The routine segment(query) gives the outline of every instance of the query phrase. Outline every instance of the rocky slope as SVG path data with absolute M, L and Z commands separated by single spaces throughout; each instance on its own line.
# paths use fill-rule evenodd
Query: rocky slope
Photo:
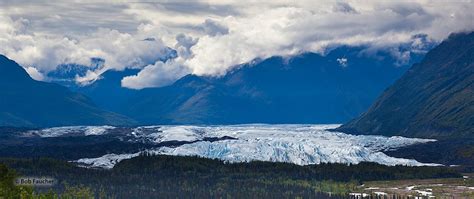
M 362 134 L 397 135 L 412 137 L 439 138 L 474 138 L 474 32 L 454 34 L 428 53 L 421 63 L 415 64 L 394 84 L 385 91 L 368 110 L 359 117 L 336 129 L 341 131 Z

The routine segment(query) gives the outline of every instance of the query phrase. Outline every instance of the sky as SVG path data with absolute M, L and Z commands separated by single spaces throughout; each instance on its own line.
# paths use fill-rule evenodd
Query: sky
M 343 45 L 355 46 L 362 45 L 378 50 L 391 49 L 403 44 L 410 43 L 415 51 L 418 45 L 423 45 L 415 35 L 425 34 L 433 41 L 439 42 L 454 32 L 465 32 L 474 30 L 474 2 L 469 0 L 447 1 L 412 0 L 392 1 L 385 0 L 377 1 L 364 0 L 344 1 L 315 0 L 271 1 L 229 1 L 223 0 L 195 1 L 45 1 L 0 0 L 0 53 L 20 63 L 34 79 L 48 81 L 47 73 L 56 69 L 59 64 L 75 63 L 87 66 L 91 65 L 91 58 L 102 58 L 106 61 L 101 68 L 92 67 L 85 76 L 77 76 L 75 80 L 79 83 L 85 85 L 96 80 L 107 70 L 123 70 L 127 68 L 136 68 L 142 70 L 136 75 L 125 77 L 121 86 L 134 89 L 165 86 L 188 74 L 220 76 L 242 64 L 274 56 L 290 57 L 306 52 L 311 52 L 324 54 L 335 47 Z M 169 60 L 170 49 L 176 50 L 178 56 Z M 392 54 L 400 59 L 406 58 L 403 52 Z

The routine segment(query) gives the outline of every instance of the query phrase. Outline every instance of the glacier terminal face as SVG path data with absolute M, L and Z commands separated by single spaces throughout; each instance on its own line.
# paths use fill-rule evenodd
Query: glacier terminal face
M 139 140 L 145 140 L 149 142 L 186 141 L 187 143 L 179 146 L 150 148 L 145 151 L 150 153 L 183 156 L 196 156 L 219 159 L 229 162 L 269 161 L 276 162 L 285 162 L 303 165 L 326 163 L 347 163 L 356 164 L 364 161 L 380 163 L 386 165 L 431 166 L 439 165 L 431 163 L 421 163 L 415 160 L 391 157 L 386 155 L 383 151 L 392 150 L 409 145 L 437 141 L 430 139 L 407 138 L 396 136 L 392 137 L 356 135 L 327 131 L 340 125 L 281 125 L 249 124 L 247 125 L 205 126 L 149 126 L 130 129 L 130 135 Z M 85 158 L 73 161 L 83 166 L 92 167 L 112 168 L 119 161 L 138 156 L 140 152 L 126 154 L 109 154 L 95 158 Z M 205 138 L 225 136 L 235 138 L 215 141 L 206 141 Z

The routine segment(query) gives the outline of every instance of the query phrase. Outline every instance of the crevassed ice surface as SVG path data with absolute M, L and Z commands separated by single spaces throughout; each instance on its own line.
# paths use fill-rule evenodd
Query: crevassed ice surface
M 438 164 L 423 163 L 410 159 L 396 158 L 388 156 L 382 152 L 414 144 L 436 141 L 431 139 L 406 138 L 397 136 L 392 137 L 357 135 L 352 135 L 327 131 L 340 125 L 271 125 L 255 124 L 253 125 L 209 126 L 160 126 L 140 127 L 133 129 L 130 133 L 139 139 L 146 138 L 154 142 L 160 142 L 173 140 L 182 141 L 195 141 L 194 143 L 186 144 L 176 147 L 166 147 L 156 148 L 145 150 L 150 153 L 186 156 L 197 156 L 209 158 L 215 158 L 230 162 L 246 162 L 256 160 L 262 161 L 287 162 L 302 165 L 325 163 L 351 163 L 356 164 L 364 161 L 375 162 L 387 165 L 405 165 L 416 166 L 429 165 L 433 166 Z M 75 161 L 85 166 L 111 168 L 119 161 L 137 156 L 139 152 L 131 154 L 109 154 L 96 158 L 86 158 Z M 230 139 L 212 142 L 200 140 L 207 137 L 223 137 L 228 136 L 238 139 Z M 145 129 L 147 133 L 143 133 Z

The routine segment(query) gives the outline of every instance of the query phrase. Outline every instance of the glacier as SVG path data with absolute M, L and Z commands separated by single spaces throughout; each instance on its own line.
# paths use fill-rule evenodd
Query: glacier
M 152 148 L 134 153 L 124 154 L 108 154 L 94 158 L 84 158 L 73 161 L 82 166 L 89 167 L 111 168 L 120 161 L 138 156 L 142 152 L 157 154 L 184 156 L 195 156 L 218 159 L 228 162 L 238 162 L 261 161 L 284 162 L 304 165 L 326 163 L 337 163 L 356 164 L 364 161 L 380 163 L 386 165 L 431 166 L 436 166 L 440 164 L 430 163 L 422 163 L 412 159 L 397 158 L 386 155 L 384 151 L 392 150 L 409 145 L 437 141 L 432 139 L 407 138 L 398 136 L 391 137 L 368 135 L 352 135 L 328 130 L 339 127 L 339 124 L 329 125 L 313 125 L 291 124 L 286 125 L 252 124 L 245 125 L 199 126 L 184 125 L 167 126 L 149 126 L 130 129 L 130 136 L 137 140 L 158 143 L 168 141 L 185 141 L 190 143 L 177 146 Z M 237 139 L 225 139 L 211 142 L 202 140 L 205 138 L 229 136 Z
M 117 127 L 109 126 L 65 126 L 63 127 L 56 127 L 37 130 L 33 130 L 29 131 L 24 135 L 36 135 L 42 137 L 56 137 L 74 134 L 78 134 L 86 136 L 95 135 L 102 135 L 106 133 L 110 130 L 114 129 Z

